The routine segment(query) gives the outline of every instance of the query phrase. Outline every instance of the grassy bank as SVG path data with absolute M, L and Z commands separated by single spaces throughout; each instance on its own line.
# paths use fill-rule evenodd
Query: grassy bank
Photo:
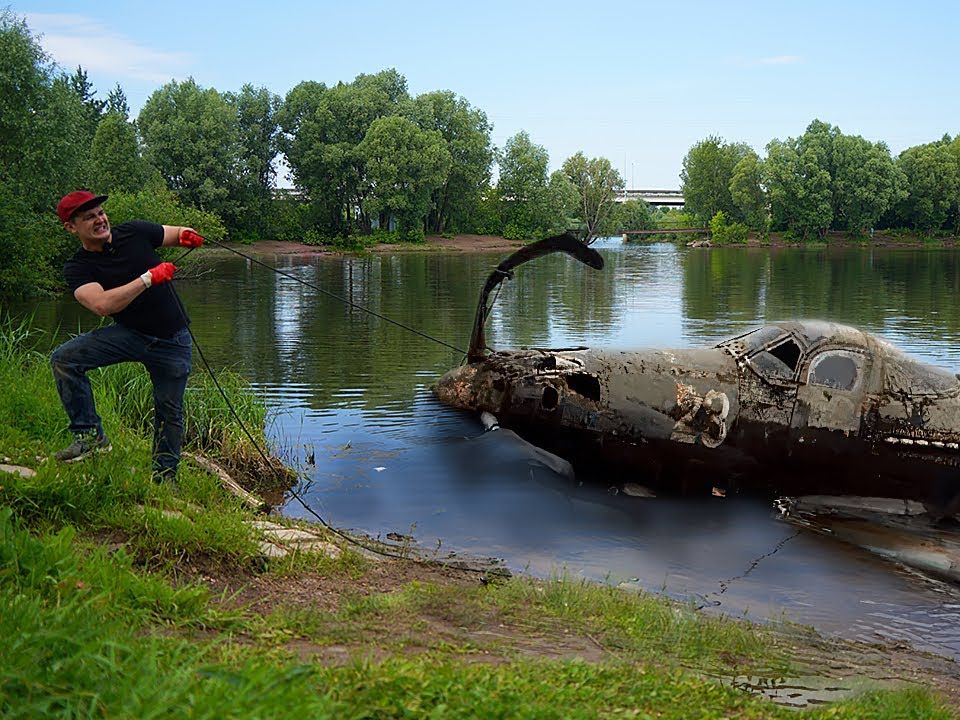
M 0 713 L 4 717 L 236 718 L 601 717 L 716 718 L 948 718 L 954 715 L 932 688 L 944 692 L 949 678 L 932 670 L 937 661 L 825 641 L 802 629 L 780 625 L 763 628 L 727 619 L 706 617 L 687 606 L 574 580 L 491 579 L 471 572 L 373 556 L 332 536 L 342 549 L 329 555 L 295 553 L 274 561 L 262 558 L 253 516 L 201 469 L 185 462 L 177 489 L 154 486 L 149 478 L 149 385 L 132 366 L 95 373 L 98 402 L 115 449 L 75 465 L 58 465 L 45 457 L 68 440 L 44 351 L 29 327 L 7 322 L 0 330 L 0 461 L 34 468 L 35 477 L 0 472 L 0 631 L 7 645 L 0 668 Z M 864 675 L 911 677 L 917 685 L 893 690 L 872 690 L 824 707 L 796 712 L 731 687 L 744 677 L 785 678 L 827 673 L 828 666 Z M 188 391 L 188 445 L 252 476 L 264 471 L 217 394 L 198 375 Z M 235 377 L 227 387 L 246 421 L 262 429 L 265 410 Z

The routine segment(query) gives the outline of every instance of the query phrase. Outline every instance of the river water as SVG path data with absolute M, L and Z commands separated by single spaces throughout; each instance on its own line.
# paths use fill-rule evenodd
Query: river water
M 439 405 L 428 390 L 433 380 L 462 359 L 458 353 L 388 323 L 328 295 L 238 257 L 205 258 L 201 250 L 183 262 L 197 278 L 177 282 L 197 339 L 214 368 L 232 368 L 247 377 L 271 409 L 270 435 L 278 453 L 307 477 L 300 496 L 330 523 L 385 539 L 388 533 L 407 535 L 422 552 L 500 557 L 509 568 L 545 576 L 561 573 L 661 592 L 728 615 L 759 620 L 786 618 L 828 633 L 866 641 L 897 640 L 960 659 L 960 588 L 922 577 L 860 550 L 780 521 L 766 500 L 733 498 L 643 499 L 613 493 L 614 478 L 579 476 L 576 482 L 555 476 L 484 436 L 477 417 Z M 668 244 L 627 245 L 611 240 L 596 244 L 607 264 L 600 273 L 559 255 L 523 266 L 503 288 L 490 323 L 488 342 L 494 346 L 686 347 L 708 345 L 770 320 L 798 317 L 833 319 L 877 333 L 924 359 L 960 369 L 960 252 L 948 249 L 687 249 Z M 468 343 L 479 288 L 501 255 L 418 252 L 350 258 L 271 256 L 262 258 L 290 275 L 463 349 Z M 14 311 L 34 313 L 35 324 L 61 333 L 91 328 L 96 320 L 67 296 Z M 295 498 L 288 498 L 283 513 L 308 520 L 312 516 Z

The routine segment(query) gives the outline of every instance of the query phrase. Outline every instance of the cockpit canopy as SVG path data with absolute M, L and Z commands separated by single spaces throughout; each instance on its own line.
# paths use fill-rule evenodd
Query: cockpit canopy
M 941 397 L 960 393 L 960 380 L 956 374 L 913 358 L 881 339 L 851 327 L 823 321 L 787 321 L 767 325 L 721 343 L 717 347 L 725 350 L 739 361 L 743 361 L 768 382 L 778 385 L 800 382 L 851 391 L 859 384 L 864 358 L 869 356 L 882 364 L 885 393 L 934 396 Z M 812 361 L 804 377 L 798 376 L 808 360 Z

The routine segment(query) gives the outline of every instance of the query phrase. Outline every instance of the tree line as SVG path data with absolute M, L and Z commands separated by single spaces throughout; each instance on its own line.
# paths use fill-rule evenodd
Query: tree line
M 745 143 L 726 143 L 722 138 L 711 136 L 694 145 L 684 158 L 681 180 L 687 210 L 701 222 L 711 222 L 711 228 L 744 239 L 748 228 L 757 232 L 784 231 L 798 238 L 823 238 L 831 230 L 863 235 L 878 230 L 894 230 L 926 235 L 960 231 L 960 139 L 947 135 L 936 141 L 911 147 L 893 158 L 887 144 L 844 133 L 837 127 L 814 119 L 799 138 L 773 139 L 766 147 L 766 157 L 761 157 Z
M 491 141 L 492 127 L 485 113 L 449 89 L 411 96 L 405 77 L 392 68 L 329 86 L 315 81 L 300 82 L 282 98 L 265 88 L 245 85 L 236 92 L 203 87 L 193 79 L 169 82 L 153 92 L 134 119 L 119 83 L 101 100 L 82 67 L 66 74 L 49 58 L 22 18 L 8 10 L 0 12 L 0 247 L 0 296 L 21 295 L 57 285 L 60 264 L 75 246 L 59 229 L 52 209 L 61 195 L 80 186 L 111 196 L 108 210 L 115 223 L 133 217 L 194 226 L 211 238 L 300 240 L 334 244 L 374 237 L 417 241 L 427 234 L 476 233 L 528 239 L 577 227 L 586 238 L 620 229 L 652 227 L 652 211 L 644 202 L 614 203 L 625 183 L 607 159 L 575 154 L 550 174 L 548 152 L 521 131 L 497 149 Z M 277 188 L 280 165 L 288 167 L 292 188 Z

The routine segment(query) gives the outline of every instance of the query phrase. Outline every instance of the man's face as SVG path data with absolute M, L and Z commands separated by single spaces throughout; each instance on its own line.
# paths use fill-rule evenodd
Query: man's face
M 111 236 L 110 225 L 107 215 L 100 205 L 77 213 L 63 226 L 70 232 L 78 236 L 81 242 L 87 241 L 96 243 L 109 241 Z

